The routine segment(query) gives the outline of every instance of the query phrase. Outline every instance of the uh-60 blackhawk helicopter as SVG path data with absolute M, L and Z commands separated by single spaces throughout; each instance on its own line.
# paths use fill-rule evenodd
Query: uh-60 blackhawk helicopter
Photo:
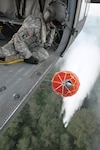
M 6 65 L 4 64 L 0 65 L 0 134 L 2 135 L 7 128 L 10 123 L 22 108 L 30 97 L 34 92 L 43 80 L 60 57 L 63 57 L 64 54 L 68 49 L 82 29 L 87 17 L 90 3 L 100 3 L 100 0 L 60 0 L 67 6 L 66 9 L 66 24 L 64 28 L 59 30 L 58 28 L 57 31 L 57 36 L 54 40 L 54 43 L 52 48 L 50 51 L 50 55 L 48 59 L 43 62 L 36 65 L 32 65 L 24 63 L 25 62 L 16 63 L 12 65 Z M 16 33 L 22 24 L 25 18 L 32 14 L 35 14 L 38 8 L 42 13 L 47 8 L 49 4 L 53 0 L 0 0 L 0 46 L 4 45 L 8 40 L 9 39 L 10 40 L 13 34 Z

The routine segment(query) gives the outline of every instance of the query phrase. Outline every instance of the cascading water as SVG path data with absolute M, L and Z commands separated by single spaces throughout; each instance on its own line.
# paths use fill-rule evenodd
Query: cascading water
M 62 107 L 61 114 L 63 114 L 63 122 L 65 127 L 67 127 L 68 124 L 75 112 L 76 111 L 81 107 L 84 100 L 91 91 L 96 80 L 99 74 L 100 68 L 100 45 L 98 41 L 99 34 L 100 18 L 99 21 L 94 17 L 93 16 L 94 20 L 91 18 L 89 19 L 94 21 L 90 26 L 90 23 L 88 19 L 87 23 L 84 29 L 78 37 L 74 43 L 71 47 L 67 52 L 65 58 L 64 56 L 65 62 L 61 68 L 61 70 L 66 70 L 71 71 L 77 75 L 79 79 L 80 83 L 80 87 L 77 93 L 71 97 L 63 98 L 63 102 Z M 97 26 L 97 22 L 99 23 Z

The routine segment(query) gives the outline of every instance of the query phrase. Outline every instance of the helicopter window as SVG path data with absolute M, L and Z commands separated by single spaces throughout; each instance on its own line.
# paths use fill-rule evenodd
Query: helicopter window
M 82 0 L 81 8 L 79 17 L 79 21 L 83 19 L 87 14 L 89 7 L 89 6 L 88 2 L 89 4 L 88 0 Z
M 85 16 L 87 16 L 89 10 L 90 4 L 91 3 L 87 2 L 87 8 L 86 6 Z M 87 0 L 87 1 L 88 1 L 89 0 Z
M 84 18 L 85 14 L 86 5 L 86 1 L 84 0 L 83 0 L 81 5 L 80 16 L 79 15 L 79 20 L 82 20 Z

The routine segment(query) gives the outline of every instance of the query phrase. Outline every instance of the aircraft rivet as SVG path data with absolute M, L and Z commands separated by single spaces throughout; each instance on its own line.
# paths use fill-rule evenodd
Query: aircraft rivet
M 14 96 L 13 94 L 14 99 L 19 99 L 20 97 L 20 95 L 15 93 Z
M 42 74 L 39 72 L 37 72 L 37 75 L 40 76 Z
M 0 86 L 0 92 L 6 90 L 6 86 L 2 86 L 1 88 Z

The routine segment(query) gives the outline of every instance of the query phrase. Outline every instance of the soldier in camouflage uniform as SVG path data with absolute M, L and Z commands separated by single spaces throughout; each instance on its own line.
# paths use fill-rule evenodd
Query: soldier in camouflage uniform
M 37 64 L 38 63 L 38 59 L 33 56 L 33 53 L 37 53 L 35 54 L 39 59 L 39 61 L 42 61 L 48 58 L 49 55 L 47 51 L 43 48 L 41 40 L 41 24 L 41 20 L 40 16 L 36 18 L 32 15 L 28 17 L 27 17 L 23 23 L 23 24 L 20 28 L 17 33 L 14 34 L 12 38 L 7 44 L 2 47 L 1 48 L 0 55 L 6 58 L 5 61 L 8 61 L 12 59 L 12 60 L 17 59 L 23 58 L 24 60 L 24 61 L 28 62 L 29 57 L 30 58 L 29 63 Z M 37 50 L 37 52 L 35 48 L 39 49 Z M 12 57 L 7 57 L 10 56 Z
M 37 64 L 39 61 L 43 61 L 49 57 L 49 53 L 47 51 L 44 47 L 45 44 L 49 46 L 52 44 L 55 32 L 55 27 L 52 21 L 56 19 L 58 21 L 62 24 L 65 20 L 65 13 L 66 9 L 65 5 L 61 2 L 58 2 L 57 0 L 57 4 L 56 6 L 56 1 L 49 3 L 49 6 L 43 16 L 40 12 L 40 14 L 36 16 L 31 15 L 26 18 L 17 33 L 15 33 L 10 41 L 0 49 L 0 57 L 5 57 L 5 61 L 9 61 L 16 59 L 23 58 L 25 62 L 33 64 Z M 46 23 L 53 27 L 51 28 L 44 23 Z M 55 7 L 57 7 L 56 9 L 57 11 L 56 13 L 55 11 Z M 53 36 L 51 39 L 47 37 Z M 11 59 L 9 60 L 9 55 Z M 57 10 L 58 9 L 59 7 L 59 10 Z M 61 12 L 62 10 L 62 14 Z M 60 11 L 60 15 L 59 13 Z M 50 35 L 51 34 L 53 35 Z

